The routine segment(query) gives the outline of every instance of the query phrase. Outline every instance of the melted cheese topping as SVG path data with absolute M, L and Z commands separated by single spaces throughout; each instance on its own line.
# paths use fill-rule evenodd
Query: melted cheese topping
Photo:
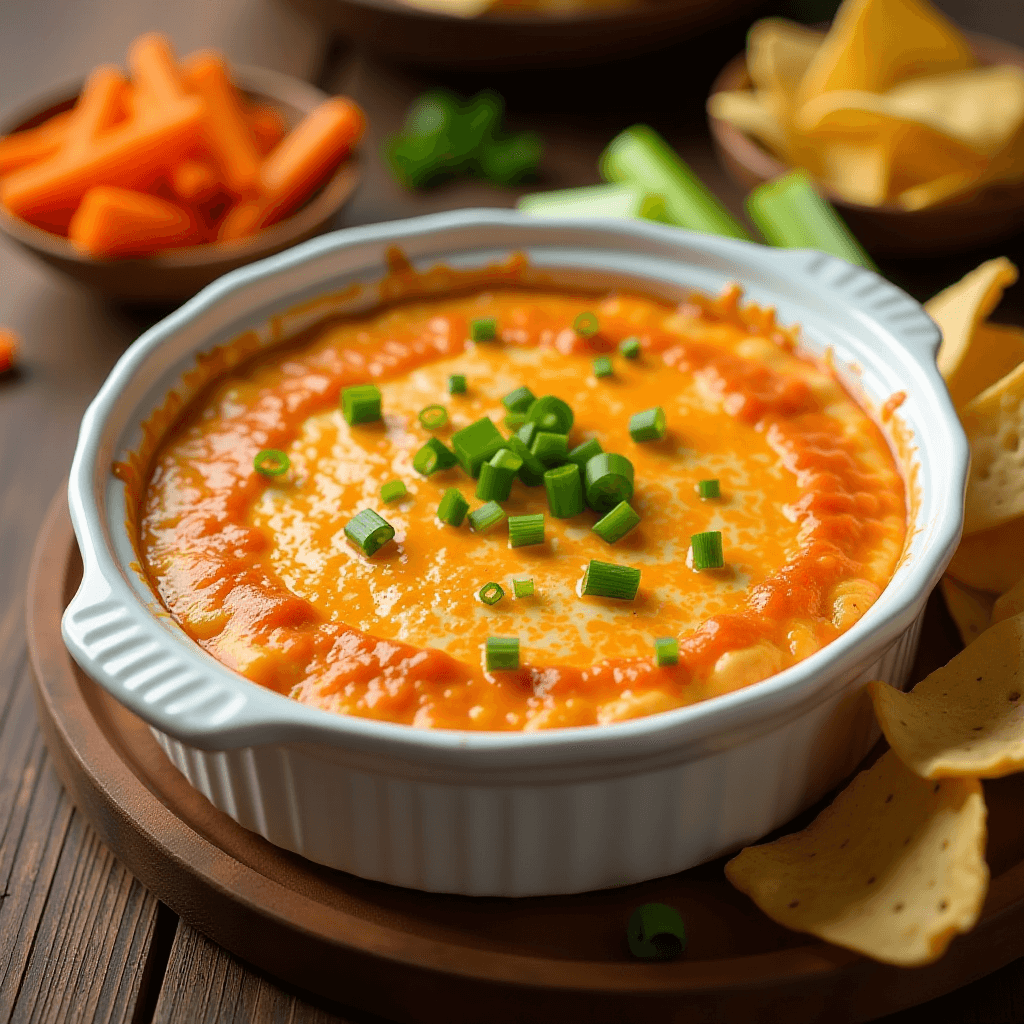
M 368 317 L 325 325 L 308 341 L 220 380 L 158 452 L 143 507 L 141 545 L 148 571 L 168 609 L 198 642 L 247 677 L 328 709 L 426 726 L 502 729 L 600 723 L 661 711 L 758 681 L 809 655 L 858 620 L 888 581 L 904 544 L 903 485 L 882 434 L 825 367 L 797 354 L 768 311 L 738 307 L 738 291 L 676 309 L 639 296 L 590 297 L 504 289 L 464 297 L 406 302 Z M 458 467 L 423 479 L 411 466 L 414 454 L 430 435 L 449 443 L 451 434 L 483 416 L 503 422 L 502 396 L 520 385 L 565 399 L 576 413 L 569 447 L 593 437 L 633 462 L 639 527 L 611 546 L 590 530 L 600 516 L 590 511 L 563 521 L 549 514 L 544 488 L 514 483 L 506 514 L 545 513 L 545 544 L 511 549 L 505 522 L 483 534 L 442 524 L 435 515 L 442 492 L 454 486 L 477 508 L 476 483 Z M 590 558 L 640 567 L 641 588 L 633 602 L 579 596 L 579 583 Z M 372 508 L 395 526 L 396 540 L 368 559 L 346 542 L 342 527 L 361 509 Z M 372 379 L 382 388 L 383 422 L 348 426 L 336 405 L 342 387 Z M 689 564 L 689 537 L 704 530 L 722 530 L 726 569 L 699 573 Z M 486 673 L 483 644 L 492 635 L 519 637 L 522 667 L 518 672 Z M 630 414 L 659 404 L 665 409 L 670 432 L 662 442 L 635 443 L 627 433 Z M 268 482 L 252 471 L 252 456 L 269 445 L 287 450 L 292 466 L 286 477 Z M 662 636 L 680 637 L 680 665 L 658 669 L 652 664 L 653 640 Z M 496 316 L 500 340 L 475 344 L 466 340 L 470 319 Z M 418 424 L 417 413 L 434 402 L 448 408 L 449 425 L 431 433 Z M 579 338 L 570 326 L 580 311 L 596 310 L 602 329 L 593 339 Z M 380 500 L 380 486 L 392 478 L 404 481 L 409 494 L 389 506 Z M 590 364 L 598 351 L 613 351 L 615 375 L 597 380 Z M 639 335 L 645 351 L 635 362 L 614 353 L 618 341 Z M 721 480 L 721 500 L 701 501 L 695 484 L 710 477 Z M 489 580 L 501 583 L 506 597 L 488 607 L 476 595 Z M 513 579 L 534 579 L 536 596 L 514 600 Z M 446 393 L 453 372 L 467 376 L 465 395 Z

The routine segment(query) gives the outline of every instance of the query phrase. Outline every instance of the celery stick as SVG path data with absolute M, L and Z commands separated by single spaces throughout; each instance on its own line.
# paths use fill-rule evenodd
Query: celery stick
M 751 219 L 771 246 L 789 248 L 811 248 L 835 255 L 849 262 L 877 270 L 876 266 L 831 205 L 816 192 L 806 171 L 796 170 L 763 184 L 752 191 L 746 201 L 746 208 Z
M 519 210 L 532 216 L 545 217 L 588 218 L 598 217 L 664 220 L 664 203 L 660 196 L 649 194 L 637 185 L 627 184 L 606 184 L 530 194 L 522 197 L 516 205 Z
M 657 132 L 645 125 L 634 125 L 617 135 L 606 148 L 599 159 L 600 171 L 607 181 L 636 184 L 647 192 L 663 196 L 667 221 L 692 230 L 750 240 L 750 234 L 735 220 Z

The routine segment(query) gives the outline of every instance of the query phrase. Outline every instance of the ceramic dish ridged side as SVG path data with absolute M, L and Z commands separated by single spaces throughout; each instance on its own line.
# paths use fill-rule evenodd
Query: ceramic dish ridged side
M 509 896 L 570 892 L 629 883 L 683 869 L 749 842 L 785 821 L 853 769 L 877 735 L 860 684 L 871 677 L 905 685 L 926 600 L 960 537 L 967 445 L 933 362 L 939 333 L 917 303 L 875 274 L 819 253 L 777 250 L 640 223 L 532 221 L 504 211 L 463 211 L 336 233 L 225 277 L 143 336 L 125 355 L 86 414 L 71 476 L 69 503 L 84 562 L 84 579 L 63 620 L 64 639 L 81 667 L 151 725 L 173 762 L 215 805 L 272 842 L 334 867 L 383 881 L 436 891 Z M 256 686 L 213 660 L 171 622 L 133 566 L 137 556 L 126 523 L 126 488 L 110 474 L 113 460 L 139 447 L 142 424 L 202 353 L 250 329 L 271 344 L 271 319 L 323 293 L 347 294 L 338 309 L 370 306 L 385 272 L 388 248 L 398 245 L 416 266 L 481 267 L 521 250 L 537 268 L 600 280 L 626 279 L 666 294 L 716 290 L 737 279 L 753 301 L 776 306 L 782 323 L 802 323 L 805 348 L 834 351 L 837 369 L 879 407 L 894 391 L 907 393 L 898 415 L 909 442 L 914 511 L 906 554 L 882 597 L 850 631 L 805 661 L 760 684 L 668 713 L 608 726 L 508 734 L 425 730 L 321 712 Z

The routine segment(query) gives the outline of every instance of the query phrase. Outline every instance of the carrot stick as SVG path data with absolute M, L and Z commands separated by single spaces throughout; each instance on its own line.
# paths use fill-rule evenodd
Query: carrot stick
M 184 159 L 170 170 L 170 184 L 177 197 L 189 203 L 204 201 L 214 195 L 222 183 L 215 167 L 207 159 Z
M 19 337 L 13 330 L 6 328 L 0 328 L 0 375 L 13 367 L 19 347 Z
M 365 115 L 355 103 L 344 97 L 334 97 L 325 101 L 307 115 L 291 133 L 268 155 L 262 167 L 259 180 L 261 194 L 275 218 L 284 215 L 298 205 L 351 150 L 361 137 L 365 128 Z
M 87 150 L 100 133 L 112 125 L 120 111 L 125 89 L 128 83 L 116 68 L 110 65 L 102 65 L 91 72 L 72 111 L 65 138 L 64 154 L 69 156 Z
M 68 123 L 72 115 L 72 111 L 65 111 L 50 118 L 36 127 L 16 132 L 0 139 L 0 178 L 26 165 L 44 160 L 55 154 L 63 143 Z
M 350 151 L 362 135 L 366 119 L 358 105 L 343 97 L 333 97 L 316 107 L 265 159 L 259 176 L 260 194 L 255 200 L 240 203 L 228 213 L 218 233 L 218 240 L 227 241 L 246 236 L 283 218 L 300 205 L 324 178 Z
M 271 151 L 281 140 L 287 132 L 287 125 L 281 114 L 273 107 L 266 105 L 254 105 L 247 110 L 246 119 L 258 151 L 262 156 Z
M 203 136 L 206 147 L 214 157 L 230 189 L 239 195 L 254 190 L 259 171 L 260 155 L 245 117 L 245 112 L 228 75 L 223 59 L 216 53 L 205 51 L 193 55 L 186 61 L 183 78 L 189 89 L 201 97 L 206 102 L 206 116 L 203 123 Z
M 69 226 L 69 238 L 79 250 L 91 256 L 108 257 L 146 256 L 163 249 L 193 243 L 196 238 L 197 227 L 194 217 L 185 209 L 155 196 L 109 186 L 99 186 L 89 190 L 85 195 Z
M 105 133 L 85 151 L 74 157 L 62 157 L 60 153 L 42 163 L 23 168 L 0 182 L 0 199 L 14 214 L 25 217 L 47 209 L 74 207 L 90 188 L 97 185 L 112 185 L 130 188 L 147 185 L 161 169 L 176 164 L 180 153 L 194 142 L 204 111 L 203 102 L 197 98 L 188 97 L 160 112 L 134 119 Z
M 220 223 L 217 232 L 217 240 L 224 242 L 237 240 L 254 234 L 263 226 L 261 222 L 264 212 L 264 207 L 260 200 L 241 200 L 231 207 Z
M 156 107 L 172 104 L 183 97 L 184 93 L 170 44 L 166 37 L 159 33 L 146 33 L 136 38 L 129 48 L 129 64 L 134 84 L 143 103 Z

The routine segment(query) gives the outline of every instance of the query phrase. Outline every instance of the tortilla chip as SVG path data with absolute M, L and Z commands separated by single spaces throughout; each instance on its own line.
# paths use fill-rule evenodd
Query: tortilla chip
M 407 5 L 434 12 L 459 17 L 473 17 L 482 13 L 494 4 L 495 0 L 401 0 Z
M 956 625 L 964 644 L 968 645 L 976 639 L 988 628 L 992 621 L 993 597 L 986 593 L 964 588 L 949 576 L 944 576 L 941 581 L 941 591 L 948 610 Z
M 808 828 L 765 845 L 746 848 L 725 866 L 726 877 L 776 922 L 893 965 L 916 966 L 939 959 L 955 935 L 970 930 L 978 918 L 987 891 L 989 874 L 985 860 L 986 810 L 980 783 L 975 779 L 949 779 L 931 783 L 912 774 L 890 750 L 871 768 L 862 772 Z
M 804 75 L 798 94 L 800 103 L 829 92 L 852 90 L 882 93 L 909 78 L 972 69 L 976 63 L 965 37 L 953 23 L 925 0 L 845 0 L 836 15 L 831 29 Z
M 984 172 L 973 168 L 965 171 L 949 172 L 933 180 L 915 185 L 897 192 L 892 197 L 892 202 L 902 210 L 913 211 L 934 207 L 979 190 L 985 181 Z
M 814 151 L 800 150 L 802 163 L 813 170 L 818 179 L 846 201 L 866 205 L 877 205 L 886 201 L 889 192 L 890 160 L 885 148 L 872 141 L 831 140 L 820 142 Z
M 791 102 L 807 69 L 824 41 L 826 34 L 782 18 L 765 18 L 754 23 L 748 33 L 746 57 L 747 69 L 756 90 L 764 92 L 780 93 Z
M 1024 70 L 1008 65 L 985 67 L 963 72 L 910 79 L 895 86 L 884 96 L 888 108 L 893 114 L 925 123 L 980 153 L 991 156 L 1001 151 L 1012 142 L 1024 120 Z
M 854 143 L 875 148 L 882 167 L 887 168 L 883 200 L 896 201 L 903 193 L 931 184 L 927 192 L 918 191 L 902 198 L 903 203 L 926 203 L 932 194 L 943 200 L 981 179 L 988 163 L 985 156 L 930 125 L 899 115 L 892 107 L 887 97 L 863 91 L 844 91 L 822 95 L 804 105 L 797 114 L 795 128 L 809 140 Z M 836 175 L 839 184 L 845 178 L 854 180 L 858 172 L 855 167 Z M 944 186 L 937 191 L 933 184 L 940 180 Z
M 967 403 L 959 412 L 972 454 L 965 506 L 964 531 L 966 535 L 1003 524 L 1024 514 L 1024 363 Z
M 708 98 L 707 109 L 710 116 L 726 121 L 742 132 L 751 136 L 783 160 L 788 160 L 788 131 L 778 112 L 778 107 L 770 95 L 749 90 L 717 92 Z
M 1024 574 L 1024 519 L 1017 519 L 990 530 L 985 530 L 963 538 L 947 569 L 948 574 L 967 586 L 995 594 L 1004 593 L 1012 588 Z
M 925 303 L 925 310 L 942 330 L 943 339 L 937 358 L 939 371 L 946 380 L 952 394 L 952 383 L 981 357 L 974 348 L 976 328 L 992 313 L 1001 300 L 1005 289 L 1017 280 L 1017 269 L 1006 257 L 1000 257 L 985 262 L 958 281 L 937 294 Z
M 877 681 L 868 684 L 877 719 L 892 748 L 908 768 L 925 779 L 953 777 L 997 778 L 1023 770 L 1024 758 L 1024 617 L 1018 615 L 995 624 L 948 663 L 918 683 L 909 694 Z
M 995 601 L 992 609 L 991 620 L 993 624 L 1024 613 L 1024 576 L 1015 585 Z
M 976 327 L 970 340 L 968 356 L 947 379 L 947 386 L 954 404 L 958 409 L 1009 373 L 1024 360 L 1024 328 L 1008 325 L 984 323 Z

